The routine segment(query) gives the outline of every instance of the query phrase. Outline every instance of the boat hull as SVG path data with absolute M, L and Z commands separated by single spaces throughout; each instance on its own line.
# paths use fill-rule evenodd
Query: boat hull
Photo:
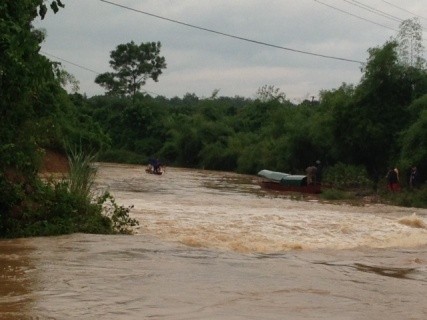
M 318 185 L 310 185 L 294 186 L 284 185 L 278 182 L 270 181 L 261 181 L 260 184 L 262 188 L 272 190 L 284 192 L 295 192 L 304 193 L 317 194 L 321 193 L 321 186 L 317 184 Z
M 149 167 L 145 169 L 145 172 L 151 174 L 158 175 L 162 175 L 164 171 L 163 170 L 161 167 L 159 171 L 154 171 L 154 169 Z

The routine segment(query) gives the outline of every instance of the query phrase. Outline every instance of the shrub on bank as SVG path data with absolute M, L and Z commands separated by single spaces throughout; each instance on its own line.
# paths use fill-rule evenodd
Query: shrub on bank
M 372 183 L 370 180 L 365 168 L 361 166 L 345 165 L 347 164 L 339 163 L 326 169 L 324 174 L 323 183 L 331 185 L 338 189 L 363 189 L 372 188 Z
M 427 208 L 427 186 L 425 185 L 421 187 L 413 189 L 404 189 L 399 192 L 395 192 L 383 191 L 382 197 L 387 203 L 398 206 L 408 207 Z
M 37 177 L 34 181 L 18 184 L 9 182 L 5 179 L 0 179 L 0 184 L 6 192 L 2 195 L 9 196 L 11 205 L 0 212 L 0 237 L 8 238 L 38 236 L 46 236 L 75 233 L 79 232 L 103 234 L 124 233 L 128 234 L 132 232 L 132 227 L 138 224 L 138 221 L 129 217 L 130 208 L 117 205 L 114 199 L 107 191 L 98 196 L 93 195 L 91 189 L 95 175 L 95 169 L 89 164 L 93 157 L 84 155 L 80 152 L 71 152 L 69 157 L 70 165 L 70 171 L 68 179 L 43 181 Z
M 333 188 L 324 189 L 321 194 L 321 198 L 325 200 L 343 200 L 345 201 L 354 200 L 357 198 L 355 193 L 353 192 L 335 189 Z

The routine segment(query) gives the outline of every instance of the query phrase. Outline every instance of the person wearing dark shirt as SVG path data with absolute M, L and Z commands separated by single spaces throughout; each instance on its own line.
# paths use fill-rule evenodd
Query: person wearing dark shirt
M 419 180 L 419 176 L 418 171 L 416 166 L 412 166 L 409 178 L 409 184 L 410 188 L 416 188 L 418 186 Z

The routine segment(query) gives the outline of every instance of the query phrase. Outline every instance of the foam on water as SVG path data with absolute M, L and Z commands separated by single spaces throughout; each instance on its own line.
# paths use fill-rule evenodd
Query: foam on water
M 427 231 L 425 218 L 414 213 L 414 209 L 380 206 L 355 207 L 294 200 L 275 194 L 262 193 L 253 177 L 234 174 L 208 171 L 188 170 L 170 168 L 165 175 L 159 177 L 138 172 L 135 166 L 135 171 L 130 170 L 130 176 L 123 176 L 122 170 L 111 188 L 118 200 L 126 205 L 135 205 L 131 214 L 140 221 L 140 233 L 154 234 L 169 241 L 175 241 L 194 247 L 213 248 L 248 253 L 269 253 L 300 249 L 306 250 L 325 249 L 346 249 L 360 247 L 380 248 L 401 246 L 409 247 L 427 244 Z M 425 216 L 426 210 L 419 209 L 418 212 Z

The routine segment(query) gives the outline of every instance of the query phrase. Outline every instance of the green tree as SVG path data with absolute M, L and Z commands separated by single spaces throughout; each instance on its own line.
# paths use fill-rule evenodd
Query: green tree
M 401 62 L 405 65 L 417 68 L 423 68 L 425 65 L 425 60 L 423 56 L 425 50 L 423 45 L 422 30 L 422 26 L 417 17 L 411 19 L 407 19 L 401 22 L 396 40 L 398 44 L 398 48 L 399 58 Z
M 54 12 L 58 11 L 58 7 L 65 6 L 59 1 L 24 0 L 20 1 L 1 1 L 0 6 L 0 116 L 1 121 L 0 132 L 0 140 L 2 144 L 0 150 L 0 174 L 13 167 L 19 172 L 23 172 L 28 176 L 34 175 L 37 169 L 38 143 L 43 138 L 39 136 L 43 123 L 38 120 L 48 115 L 51 105 L 43 103 L 47 92 L 58 89 L 59 85 L 55 79 L 51 62 L 45 57 L 39 54 L 40 44 L 44 39 L 44 34 L 33 28 L 32 21 L 39 15 L 44 18 L 48 10 L 45 3 L 49 3 Z
M 159 76 L 166 67 L 165 58 L 160 56 L 161 42 L 149 42 L 138 45 L 131 41 L 130 43 L 118 45 L 116 49 L 111 52 L 110 66 L 114 69 L 115 72 L 108 72 L 98 75 L 95 80 L 96 83 L 107 89 L 108 94 L 123 96 L 134 96 L 146 82 L 150 78 L 157 82 Z
M 45 34 L 33 28 L 32 22 L 39 15 L 43 20 L 48 10 L 48 5 L 56 13 L 63 5 L 61 1 L 21 0 L 21 1 L 0 1 L 0 191 L 0 237 L 33 236 L 83 231 L 92 232 L 98 231 L 111 232 L 110 220 L 102 214 L 102 205 L 91 203 L 92 198 L 83 199 L 72 191 L 69 182 L 45 183 L 37 176 L 44 147 L 64 147 L 63 141 L 69 138 L 71 131 L 64 127 L 68 124 L 72 129 L 93 128 L 91 120 L 76 116 L 76 109 L 61 86 L 54 64 L 45 57 L 39 54 L 40 46 Z M 103 132 L 97 132 L 84 138 L 86 142 L 99 141 L 97 135 Z M 82 141 L 79 131 L 75 133 L 79 135 L 78 140 Z
M 260 100 L 262 102 L 267 102 L 275 100 L 279 102 L 284 103 L 286 100 L 286 94 L 280 91 L 281 90 L 273 85 L 264 85 L 257 90 L 256 99 Z
M 373 177 L 378 176 L 388 165 L 388 160 L 398 153 L 398 134 L 407 124 L 407 111 L 405 107 L 410 104 L 412 97 L 412 83 L 404 71 L 404 67 L 399 63 L 396 49 L 398 44 L 392 40 L 381 47 L 369 49 L 370 56 L 364 70 L 364 74 L 360 83 L 357 87 L 352 98 L 334 111 L 334 132 L 335 142 L 338 147 L 342 161 L 349 164 L 364 165 Z
M 418 120 L 414 123 L 406 130 L 404 132 L 402 136 L 403 142 L 402 154 L 402 158 L 406 164 L 417 164 L 418 167 L 422 167 L 423 171 L 427 169 L 426 160 L 427 162 L 427 109 L 422 111 L 420 115 Z
M 409 168 L 409 166 L 416 165 L 421 173 L 423 180 L 427 178 L 427 94 L 422 97 L 414 101 L 409 108 L 412 120 L 410 126 L 401 133 L 401 157 L 400 162 L 405 168 Z
M 44 57 L 39 54 L 40 44 L 44 38 L 43 34 L 33 28 L 32 21 L 39 15 L 43 18 L 48 10 L 43 0 L 24 0 L 20 1 L 0 1 L 0 117 L 1 121 L 0 130 L 0 198 L 0 235 L 13 207 L 21 202 L 26 195 L 25 186 L 34 182 L 41 154 L 38 146 L 40 129 L 44 123 L 40 121 L 40 117 L 45 115 L 47 107 L 37 103 L 43 99 L 43 95 L 54 81 L 54 75 L 52 71 L 52 64 Z

